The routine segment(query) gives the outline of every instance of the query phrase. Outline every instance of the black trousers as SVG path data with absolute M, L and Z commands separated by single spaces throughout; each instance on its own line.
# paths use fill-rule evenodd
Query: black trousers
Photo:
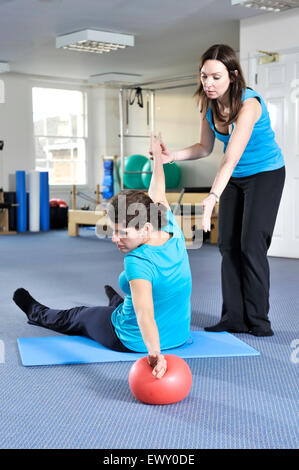
M 269 310 L 269 297 L 270 279 L 267 252 L 270 246 L 285 179 L 285 167 L 279 169 L 260 173 L 246 177 L 238 178 L 232 177 L 221 196 L 219 211 L 219 247 L 222 258 L 221 276 L 223 301 L 221 321 L 225 321 L 231 329 L 242 330 L 257 330 L 266 331 L 271 328 L 268 316 Z
M 110 301 L 109 306 L 103 306 L 91 307 L 81 306 L 63 310 L 52 309 L 38 303 L 34 303 L 27 314 L 29 323 L 45 327 L 64 334 L 85 336 L 94 340 L 108 348 L 116 351 L 133 352 L 124 346 L 116 335 L 111 319 L 111 314 L 115 309 L 124 299 L 116 294 Z

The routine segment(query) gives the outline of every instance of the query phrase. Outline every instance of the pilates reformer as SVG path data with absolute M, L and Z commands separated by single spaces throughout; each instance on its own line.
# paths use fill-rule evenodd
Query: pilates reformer
M 69 236 L 79 236 L 79 225 L 97 225 L 101 219 L 101 223 L 105 228 L 108 224 L 108 220 L 106 215 L 105 204 L 100 197 L 101 193 L 100 189 L 100 185 L 98 184 L 95 191 L 96 195 L 95 199 L 81 191 L 76 192 L 76 185 L 73 185 L 72 190 L 72 209 L 69 209 L 68 214 L 68 232 Z M 77 202 L 76 197 L 78 196 L 85 200 L 94 204 L 96 209 L 92 210 L 89 210 L 89 207 L 80 209 L 77 209 Z

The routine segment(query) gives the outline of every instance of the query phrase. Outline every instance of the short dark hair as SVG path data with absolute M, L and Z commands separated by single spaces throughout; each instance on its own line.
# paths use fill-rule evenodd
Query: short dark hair
M 124 227 L 133 227 L 140 230 L 146 223 L 151 223 L 154 229 L 158 230 L 167 224 L 167 219 L 166 215 L 167 209 L 163 204 L 154 202 L 146 193 L 140 190 L 124 189 L 117 194 L 109 201 L 107 213 L 110 220 L 114 223 L 122 223 Z

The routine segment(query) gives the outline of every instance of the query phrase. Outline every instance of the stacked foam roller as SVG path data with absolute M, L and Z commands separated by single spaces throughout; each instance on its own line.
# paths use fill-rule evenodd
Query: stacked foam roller
M 33 232 L 46 231 L 50 229 L 50 216 L 49 193 L 49 185 L 48 172 L 30 171 L 28 175 L 29 205 L 29 231 Z M 18 206 L 17 207 L 17 232 L 25 232 L 28 228 L 26 178 L 26 171 L 16 171 L 16 197 Z

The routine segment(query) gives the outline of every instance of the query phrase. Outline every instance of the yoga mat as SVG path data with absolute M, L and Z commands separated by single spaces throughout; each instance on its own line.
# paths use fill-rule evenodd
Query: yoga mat
M 40 171 L 30 171 L 29 174 L 29 230 L 32 232 L 39 232 L 40 228 Z
M 130 353 L 113 351 L 88 338 L 80 336 L 74 336 L 61 335 L 49 337 L 19 338 L 17 342 L 23 366 L 36 366 L 89 363 L 135 361 L 139 358 L 148 355 L 145 353 Z M 201 331 L 192 331 L 190 340 L 182 346 L 174 349 L 164 350 L 162 354 L 171 354 L 186 358 L 228 357 L 239 356 L 258 356 L 260 353 L 233 335 L 226 332 L 217 333 Z
M 17 232 L 27 232 L 27 205 L 26 182 L 26 175 L 25 171 L 16 171 L 16 203 L 18 204 L 17 209 Z
M 50 228 L 50 207 L 49 198 L 50 200 L 49 193 L 49 183 L 48 172 L 40 172 L 40 230 L 43 231 L 48 231 Z

